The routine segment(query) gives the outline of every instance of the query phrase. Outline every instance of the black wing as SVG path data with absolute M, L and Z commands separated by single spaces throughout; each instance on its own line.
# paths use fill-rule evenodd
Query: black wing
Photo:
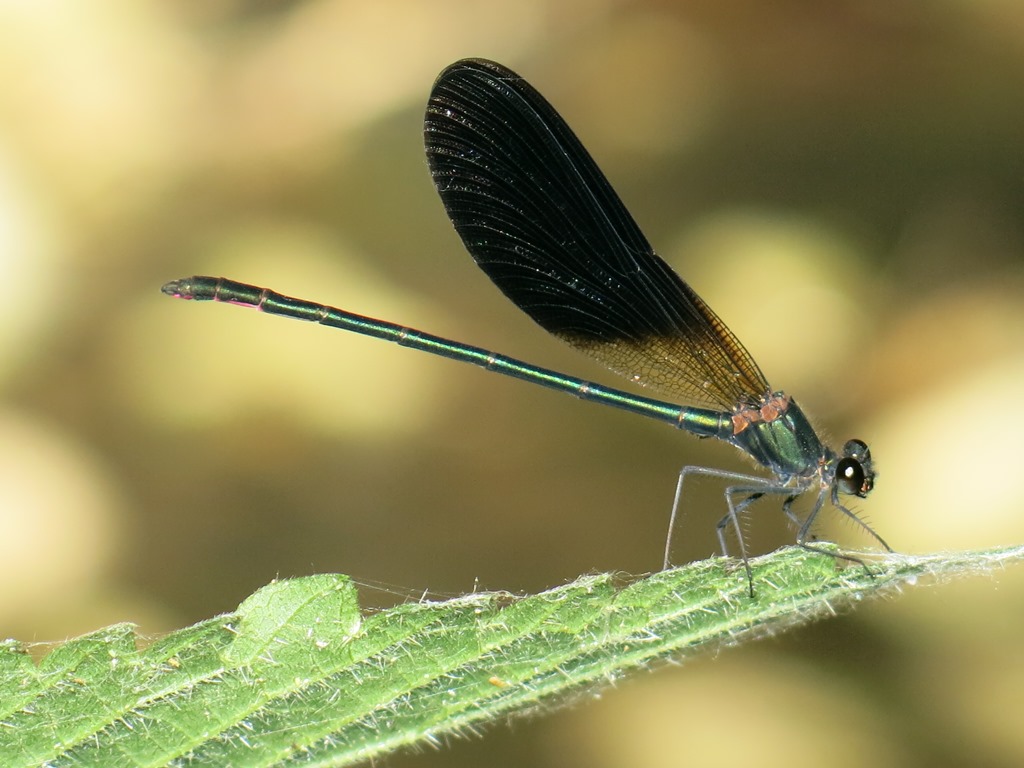
M 504 294 L 545 329 L 633 381 L 687 401 L 731 408 L 741 402 L 754 402 L 770 389 L 761 371 L 737 338 L 686 283 L 656 254 L 594 161 L 554 108 L 520 76 L 495 62 L 474 59 L 457 62 L 443 71 L 435 83 L 427 107 L 424 130 L 427 157 L 434 182 L 450 218 L 472 257 Z

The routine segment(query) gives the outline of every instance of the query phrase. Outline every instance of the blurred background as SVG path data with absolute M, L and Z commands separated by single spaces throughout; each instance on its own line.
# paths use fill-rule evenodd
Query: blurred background
M 658 569 L 676 474 L 685 463 L 749 469 L 734 449 L 692 439 L 665 426 L 370 339 L 221 306 L 173 301 L 158 292 L 167 279 L 218 273 L 440 334 L 613 385 L 624 383 L 547 335 L 504 299 L 466 255 L 432 187 L 422 150 L 421 116 L 434 77 L 456 58 L 484 55 L 513 67 L 548 97 L 581 137 L 653 243 L 739 335 L 774 385 L 793 394 L 827 436 L 867 440 L 881 470 L 874 494 L 856 506 L 899 552 L 930 552 L 1024 541 L 1018 436 L 1024 431 L 1024 9 L 1004 0 L 928 4 L 570 0 L 388 2 L 245 0 L 8 1 L 0 4 L 0 572 L 0 636 L 50 642 L 125 620 L 152 636 L 231 609 L 270 579 L 337 570 L 365 583 L 363 604 L 376 609 L 427 591 L 439 595 L 482 589 L 537 591 L 598 569 L 640 573 Z M 591 702 L 389 762 L 392 766 L 658 766 L 714 764 L 881 766 L 1020 765 L 1024 575 L 1019 568 L 989 579 L 920 590 L 769 641 L 630 679 Z M 677 537 L 677 563 L 714 554 L 722 489 L 709 482 L 692 488 Z M 775 506 L 765 502 L 749 522 L 751 549 L 763 553 L 793 540 Z M 856 548 L 873 545 L 852 527 L 828 519 L 818 533 Z

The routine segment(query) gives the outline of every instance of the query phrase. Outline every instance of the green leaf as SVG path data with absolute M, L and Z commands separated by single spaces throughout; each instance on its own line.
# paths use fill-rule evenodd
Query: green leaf
M 778 632 L 848 608 L 867 597 L 897 592 L 921 580 L 982 573 L 1024 558 L 1024 546 L 923 557 L 891 555 L 871 565 L 871 574 L 859 567 L 843 568 L 830 556 L 789 547 L 752 562 L 757 596 L 750 598 L 745 574 L 732 560 L 712 559 L 637 579 L 600 573 L 536 595 L 520 597 L 504 593 L 479 593 L 441 602 L 416 602 L 366 616 L 359 611 L 355 587 L 346 576 L 322 575 L 276 582 L 258 591 L 233 612 L 173 633 L 142 650 L 130 625 L 117 625 L 64 643 L 36 664 L 19 642 L 0 644 L 0 761 L 5 766 L 313 765 L 340 766 L 363 761 L 418 742 L 435 742 L 450 734 L 561 700 L 571 691 L 604 684 L 661 658 L 683 659 L 704 650 Z

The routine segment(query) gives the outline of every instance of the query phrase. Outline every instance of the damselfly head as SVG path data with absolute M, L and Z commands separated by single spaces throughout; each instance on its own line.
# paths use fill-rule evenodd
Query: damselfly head
M 868 446 L 862 440 L 852 439 L 845 443 L 843 450 L 843 456 L 837 462 L 835 472 L 835 482 L 840 492 L 864 498 L 873 488 L 875 475 Z

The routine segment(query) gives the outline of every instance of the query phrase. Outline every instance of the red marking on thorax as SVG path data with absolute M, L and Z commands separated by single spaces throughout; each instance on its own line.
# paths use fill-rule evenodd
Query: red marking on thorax
M 739 434 L 752 424 L 761 422 L 770 423 L 785 414 L 791 401 L 790 396 L 780 393 L 774 393 L 762 401 L 759 407 L 744 405 L 737 408 L 732 415 L 733 431 L 734 435 Z

